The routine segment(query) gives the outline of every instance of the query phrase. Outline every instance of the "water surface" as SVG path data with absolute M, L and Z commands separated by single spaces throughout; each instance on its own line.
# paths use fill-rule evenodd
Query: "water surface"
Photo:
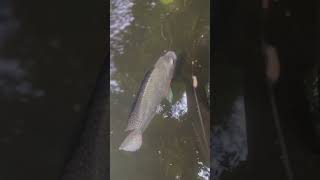
M 194 1 L 190 0 L 177 0 L 170 4 L 164 5 L 160 1 L 144 0 L 110 0 L 110 26 L 111 30 L 110 35 L 110 115 L 111 119 L 110 126 L 110 165 L 111 179 L 115 180 L 130 179 L 136 180 L 193 179 L 209 179 L 209 153 L 205 147 L 209 137 L 209 110 L 208 99 L 204 90 L 209 81 L 209 55 L 210 23 L 209 0 Z M 179 60 L 183 62 L 179 66 L 172 85 L 173 95 L 173 100 L 172 104 L 165 101 L 159 106 L 157 114 L 143 135 L 144 141 L 142 147 L 138 152 L 130 153 L 117 150 L 127 134 L 124 130 L 127 125 L 129 112 L 140 84 L 146 72 L 151 68 L 158 58 L 169 50 L 173 50 L 179 55 Z M 202 131 L 198 114 L 191 80 L 192 74 L 197 76 L 199 85 L 196 92 L 203 117 L 204 124 L 206 128 Z

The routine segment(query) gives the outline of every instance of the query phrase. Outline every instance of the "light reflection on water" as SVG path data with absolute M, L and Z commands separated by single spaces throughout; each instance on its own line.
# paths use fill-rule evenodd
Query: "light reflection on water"
M 25 70 L 23 69 L 22 68 L 18 61 L 13 59 L 0 59 L 0 93 L 5 96 L 8 97 L 12 97 L 16 95 L 16 94 L 25 96 L 33 98 L 41 97 L 45 95 L 45 93 L 43 90 L 34 88 L 32 85 L 32 83 L 27 80 L 26 79 L 27 74 Z M 28 99 L 23 99 L 26 100 Z
M 176 103 L 172 105 L 171 112 L 171 118 L 178 120 L 180 120 L 180 116 L 181 117 L 186 114 L 188 110 L 187 101 L 187 97 L 186 92 L 184 92 L 180 100 L 176 102 Z
M 35 88 L 32 84 L 28 79 L 28 74 L 26 69 L 24 69 L 21 63 L 22 60 L 14 58 L 9 58 L 3 57 L 3 54 L 1 54 L 0 63 L 0 94 L 7 98 L 20 96 L 20 101 L 26 102 L 31 98 L 38 98 L 44 96 L 45 94 L 44 90 L 39 89 Z M 2 1 L 0 8 L 0 47 L 2 48 L 7 40 L 16 35 L 16 33 L 20 27 L 20 23 L 13 15 L 12 10 L 8 3 Z
M 116 72 L 116 68 L 114 63 L 112 59 L 110 58 L 110 76 Z M 111 57 L 111 55 L 109 56 Z
M 171 105 L 169 106 L 172 107 L 168 110 L 166 110 L 167 108 L 166 104 L 160 104 L 157 108 L 156 112 L 161 115 L 165 119 L 170 117 L 170 120 L 173 120 L 182 121 L 182 117 L 188 112 L 187 99 L 186 92 L 184 92 L 181 97 L 178 101 Z
M 114 57 L 119 54 L 120 55 L 124 53 L 124 45 L 122 39 L 127 27 L 131 25 L 131 22 L 135 19 L 132 15 L 131 9 L 133 5 L 133 3 L 129 0 L 111 0 L 110 3 L 110 91 L 113 93 L 122 93 L 123 91 L 120 86 L 118 81 L 113 79 L 112 75 L 116 72 L 117 69 L 114 63 Z
M 110 3 L 110 59 L 113 61 L 115 54 L 123 54 L 124 48 L 122 43 L 123 43 L 122 39 L 123 35 L 123 33 L 125 33 L 127 27 L 130 26 L 134 18 L 132 15 L 131 9 L 134 4 L 129 0 L 111 0 Z
M 118 81 L 114 80 L 110 80 L 110 87 L 111 93 L 114 93 L 119 94 L 123 92 L 125 91 L 121 89 L 119 85 Z
M 199 162 L 197 163 L 201 165 L 200 169 L 198 173 L 199 178 L 197 179 L 204 180 L 209 180 L 210 176 L 210 168 L 205 166 L 204 166 L 202 162 Z
M 0 15 L 0 46 L 2 46 L 5 40 L 9 37 L 16 32 L 20 25 L 20 23 L 12 16 L 11 9 L 5 5 L 1 4 Z
M 226 117 L 226 123 L 221 125 L 215 125 L 213 133 L 213 152 L 214 156 L 212 161 L 213 163 L 211 166 L 213 170 L 212 176 L 214 180 L 218 180 L 221 175 L 224 171 L 229 171 L 233 168 L 238 166 L 241 161 L 246 161 L 248 152 L 247 141 L 246 126 L 244 100 L 244 96 L 240 96 L 234 101 L 233 105 L 231 115 L 230 117 Z

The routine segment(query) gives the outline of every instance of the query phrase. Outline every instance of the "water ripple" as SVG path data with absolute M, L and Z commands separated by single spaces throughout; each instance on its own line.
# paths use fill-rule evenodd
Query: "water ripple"
M 185 114 L 186 114 L 188 110 L 187 101 L 187 97 L 186 92 L 184 92 L 180 100 L 178 101 L 173 105 L 172 104 L 171 111 L 171 118 L 178 120 L 180 120 L 180 116 L 181 117 Z
M 217 125 L 214 129 L 212 138 L 213 140 L 211 149 L 213 149 L 213 154 L 215 154 L 212 165 L 213 173 L 212 172 L 213 179 L 218 179 L 221 174 L 225 171 L 233 168 L 238 166 L 241 161 L 246 161 L 248 152 L 247 142 L 245 114 L 244 99 L 241 95 L 236 100 L 233 105 L 232 110 L 231 116 L 226 119 L 226 123 L 222 126 L 223 125 Z
M 110 3 L 110 57 L 113 61 L 113 59 L 116 53 L 122 54 L 123 52 L 123 41 L 122 43 L 123 33 L 127 32 L 126 31 L 126 28 L 131 25 L 131 24 L 134 19 L 133 15 L 132 14 L 132 6 L 135 4 L 129 0 L 111 0 Z
M 110 91 L 114 93 L 119 93 L 123 92 L 119 84 L 116 80 L 112 80 L 112 76 L 116 71 L 117 69 L 114 62 L 114 57 L 118 54 L 123 54 L 124 48 L 123 36 L 126 31 L 126 29 L 131 23 L 134 19 L 131 9 L 134 4 L 129 0 L 111 0 L 110 3 Z
M 4 96 L 8 97 L 12 95 L 17 94 L 24 96 L 30 96 L 35 98 L 44 96 L 45 92 L 44 91 L 39 89 L 35 89 L 32 84 L 32 83 L 26 80 L 27 74 L 27 73 L 21 66 L 17 60 L 13 59 L 0 59 L 0 94 L 4 95 Z

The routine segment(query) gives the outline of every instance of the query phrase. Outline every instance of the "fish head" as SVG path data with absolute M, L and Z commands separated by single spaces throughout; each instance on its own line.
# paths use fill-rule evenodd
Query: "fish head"
M 177 57 L 175 53 L 175 52 L 172 51 L 168 51 L 166 54 L 161 57 L 160 58 L 156 65 L 157 67 L 161 67 L 165 69 L 169 74 L 172 74 L 174 71 L 176 65 Z
M 176 66 L 177 58 L 176 53 L 172 51 L 168 51 L 168 52 L 159 58 L 155 65 L 156 69 L 157 68 L 164 72 L 163 73 L 167 74 L 167 77 L 172 78 Z
M 169 51 L 164 55 L 164 59 L 171 65 L 175 65 L 176 63 L 177 57 L 175 53 L 176 52 L 170 51 Z

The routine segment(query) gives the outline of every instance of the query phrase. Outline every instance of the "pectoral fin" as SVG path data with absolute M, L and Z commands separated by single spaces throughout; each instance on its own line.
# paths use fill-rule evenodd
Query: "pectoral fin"
M 170 87 L 167 94 L 166 99 L 171 103 L 172 103 L 173 95 L 171 87 Z

